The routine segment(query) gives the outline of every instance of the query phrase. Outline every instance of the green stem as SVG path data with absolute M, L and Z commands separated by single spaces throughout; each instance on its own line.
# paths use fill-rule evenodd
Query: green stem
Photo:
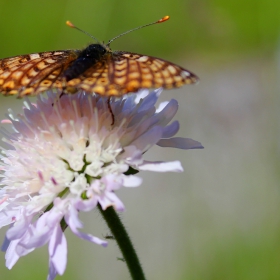
M 100 211 L 116 241 L 123 255 L 123 257 L 128 267 L 130 273 L 133 280 L 145 280 L 145 277 L 137 255 L 130 239 L 125 229 L 125 228 L 116 212 L 113 207 L 108 207 L 104 212 L 101 207 L 98 203 L 98 207 Z

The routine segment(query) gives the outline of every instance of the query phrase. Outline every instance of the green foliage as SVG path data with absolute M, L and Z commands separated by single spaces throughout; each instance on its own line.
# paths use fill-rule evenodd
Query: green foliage
M 65 26 L 65 20 L 71 20 L 78 26 L 102 40 L 106 41 L 118 34 L 132 28 L 158 19 L 167 14 L 171 16 L 170 21 L 160 25 L 137 31 L 122 38 L 112 44 L 113 49 L 126 50 L 160 56 L 167 53 L 171 56 L 197 54 L 198 51 L 209 52 L 241 52 L 255 50 L 270 49 L 276 45 L 279 34 L 280 20 L 279 14 L 280 6 L 280 1 L 269 0 L 227 1 L 222 0 L 208 1 L 163 1 L 159 0 L 151 1 L 145 0 L 137 2 L 127 1 L 90 1 L 86 0 L 76 1 L 30 1 L 17 0 L 13 1 L 2 1 L 0 9 L 0 21 L 1 27 L 0 31 L 1 43 L 0 53 L 1 57 L 33 52 L 58 49 L 81 48 L 91 41 L 88 37 Z

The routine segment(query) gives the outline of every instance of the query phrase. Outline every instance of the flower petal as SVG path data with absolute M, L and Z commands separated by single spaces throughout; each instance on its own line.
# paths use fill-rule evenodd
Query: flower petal
M 84 239 L 91 242 L 95 243 L 104 247 L 108 246 L 108 242 L 102 240 L 89 234 L 81 233 L 83 232 L 78 231 L 77 227 L 81 227 L 81 223 L 78 218 L 78 212 L 72 206 L 70 210 L 70 211 L 65 217 L 65 219 L 69 227 L 71 228 L 72 232 L 80 238 Z
M 149 148 L 154 145 L 158 142 L 162 135 L 162 129 L 160 126 L 156 126 L 154 127 L 142 135 L 130 144 L 133 146 L 135 146 L 138 150 L 145 151 Z
M 175 138 L 166 139 L 162 139 L 157 142 L 157 145 L 161 147 L 171 147 L 181 149 L 202 149 L 204 148 L 201 144 L 200 142 L 193 140 L 189 138 L 173 137 Z
M 172 122 L 169 126 L 164 127 L 163 131 L 162 138 L 169 138 L 175 135 L 179 130 L 179 122 L 177 121 Z
M 57 273 L 61 275 L 64 273 L 66 267 L 67 261 L 67 244 L 65 236 L 63 233 L 59 224 L 57 224 L 54 229 L 49 244 L 49 251 L 50 261 L 53 265 Z
M 121 201 L 116 195 L 115 193 L 111 192 L 106 192 L 106 195 L 100 196 L 100 198 L 98 200 L 103 210 L 105 210 L 109 207 L 112 206 L 118 211 L 124 211 L 125 208 L 123 203 Z
M 160 121 L 160 125 L 164 126 L 168 124 L 175 115 L 178 109 L 178 102 L 174 99 L 173 99 L 159 112 L 158 113 L 157 117 L 158 117 Z
M 18 241 L 12 241 L 9 246 L 6 252 L 5 258 L 6 260 L 6 266 L 9 270 L 10 269 L 13 267 L 20 257 L 17 253 L 16 250 L 17 244 L 18 246 Z
M 15 223 L 14 224 L 11 228 L 10 227 L 6 234 L 7 238 L 10 240 L 18 239 L 22 237 L 27 229 L 33 217 L 34 216 L 27 216 L 23 214 L 20 220 Z
M 54 264 L 50 258 L 49 260 L 49 273 L 47 279 L 48 280 L 54 280 L 57 275 L 57 272 L 55 268 Z
M 140 184 L 141 186 L 142 180 L 143 182 L 142 178 L 138 177 L 134 175 L 130 175 L 126 176 L 123 176 L 123 186 L 126 187 L 138 187 Z
M 153 171 L 158 172 L 183 172 L 183 169 L 180 162 L 179 161 L 165 162 L 151 162 L 145 161 L 142 165 L 138 166 L 139 170 Z

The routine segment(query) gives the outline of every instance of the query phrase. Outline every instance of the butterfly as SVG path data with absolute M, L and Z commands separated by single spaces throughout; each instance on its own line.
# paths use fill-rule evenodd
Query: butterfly
M 189 71 L 173 63 L 160 58 L 123 51 L 112 51 L 109 45 L 115 39 L 129 32 L 149 25 L 166 21 L 170 17 L 166 16 L 158 21 L 130 30 L 112 39 L 106 45 L 101 43 L 91 44 L 83 50 L 63 50 L 35 53 L 0 59 L 0 92 L 4 95 L 17 95 L 19 98 L 27 95 L 35 95 L 51 89 L 55 89 L 67 93 L 74 93 L 80 90 L 90 94 L 95 93 L 104 96 L 121 96 L 130 92 L 136 92 L 140 89 L 145 88 L 157 88 L 162 87 L 168 89 L 180 87 L 186 84 L 197 83 L 198 77 Z M 87 34 L 68 21 L 68 25 L 77 29 Z

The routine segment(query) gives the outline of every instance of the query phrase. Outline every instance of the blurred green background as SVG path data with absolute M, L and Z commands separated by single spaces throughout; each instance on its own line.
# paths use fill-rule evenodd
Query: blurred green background
M 142 186 L 136 189 L 125 189 L 117 192 L 127 208 L 122 218 L 132 237 L 148 279 L 163 279 L 194 280 L 207 279 L 245 280 L 280 279 L 280 182 L 279 164 L 280 146 L 279 98 L 280 56 L 280 0 L 210 0 L 206 1 L 184 0 L 165 1 L 161 0 L 124 1 L 102 0 L 63 0 L 57 1 L 0 0 L 0 58 L 34 52 L 85 47 L 92 39 L 66 26 L 64 21 L 69 20 L 101 40 L 107 41 L 118 34 L 134 27 L 154 21 L 168 14 L 171 18 L 168 22 L 137 31 L 115 41 L 111 46 L 114 50 L 123 50 L 161 57 L 179 64 L 196 73 L 202 79 L 199 85 L 163 92 L 162 100 L 177 98 L 180 106 L 177 118 L 182 125 L 178 135 L 199 140 L 205 146 L 205 150 L 181 151 L 156 148 L 147 153 L 147 160 L 181 160 L 186 172 L 179 174 L 158 174 L 145 172 L 141 175 L 144 179 Z M 114 241 L 110 241 L 109 247 L 105 249 L 78 239 L 67 230 L 68 251 L 68 263 L 66 273 L 57 279 L 130 279 L 124 263 L 116 259 L 121 255 Z M 46 279 L 48 267 L 48 254 L 46 246 L 20 259 L 10 272 L 5 266 L 4 253 L 0 254 L 0 279 Z M 110 233 L 97 211 L 83 216 L 86 231 L 100 237 Z M 17 113 L 21 110 L 22 100 L 1 97 L 0 102 L 0 118 L 4 117 L 9 106 Z M 6 229 L 1 229 L 0 235 L 3 239 Z

